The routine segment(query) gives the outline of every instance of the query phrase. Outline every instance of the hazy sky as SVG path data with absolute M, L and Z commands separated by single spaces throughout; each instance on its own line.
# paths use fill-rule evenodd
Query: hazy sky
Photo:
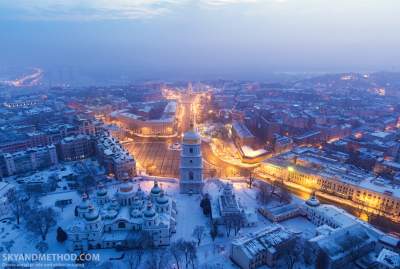
M 174 77 L 214 77 L 227 76 L 241 78 L 260 77 L 269 72 L 302 72 L 400 70 L 400 0 L 394 0 L 109 0 L 0 0 L 0 66 L 40 66 L 48 70 L 64 68 L 93 72 L 116 74 L 124 72 L 139 78 Z

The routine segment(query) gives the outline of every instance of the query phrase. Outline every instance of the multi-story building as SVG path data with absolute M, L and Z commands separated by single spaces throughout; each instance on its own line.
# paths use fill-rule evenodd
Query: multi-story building
M 63 138 L 58 146 L 59 148 L 59 155 L 61 160 L 66 161 L 73 161 L 88 158 L 94 154 L 94 141 L 92 137 L 82 134 L 80 134 L 75 136 L 71 136 Z
M 5 153 L 0 156 L 1 168 L 3 176 L 9 176 L 35 170 L 45 168 L 54 165 L 58 164 L 58 160 L 57 155 L 56 148 L 53 144 L 48 146 L 31 148 L 27 150 L 10 153 Z
M 99 161 L 106 169 L 106 173 L 114 175 L 117 179 L 125 179 L 130 178 L 136 175 L 136 164 L 135 160 L 122 146 L 117 139 L 111 136 L 107 135 L 102 135 L 97 139 L 96 150 L 96 155 Z
M 321 191 L 327 194 L 352 201 L 359 206 L 372 213 L 384 215 L 398 222 L 400 221 L 400 195 L 399 188 L 387 181 L 355 167 L 341 162 L 335 159 L 324 156 L 318 156 L 312 153 L 307 153 L 306 151 L 299 154 L 292 152 L 272 158 L 263 162 L 258 170 L 260 175 L 264 177 L 271 177 L 277 180 L 291 182 L 313 190 Z
M 273 148 L 275 153 L 279 153 L 287 151 L 292 149 L 293 145 L 293 140 L 290 138 L 285 136 L 281 136 L 276 134 L 274 137 L 274 143 Z
M 167 103 L 162 114 L 159 118 L 153 118 L 149 117 L 149 115 L 151 108 L 146 106 L 142 109 L 138 109 L 135 113 L 125 110 L 115 111 L 111 113 L 111 118 L 115 121 L 122 127 L 137 135 L 150 136 L 171 136 L 176 135 L 177 119 L 176 121 L 177 103 L 173 101 Z
M 242 123 L 238 121 L 234 121 L 232 124 L 232 136 L 235 143 L 237 145 L 240 147 L 245 145 L 250 146 L 252 146 L 255 142 L 255 137 L 246 126 Z

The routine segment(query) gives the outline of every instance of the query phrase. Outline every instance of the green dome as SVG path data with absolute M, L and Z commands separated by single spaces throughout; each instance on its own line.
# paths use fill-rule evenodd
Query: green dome
M 99 216 L 99 212 L 94 207 L 90 207 L 89 210 L 90 211 L 85 214 L 85 219 L 88 221 L 92 221 L 96 220 Z
M 145 218 L 151 218 L 155 217 L 156 213 L 152 207 L 152 205 L 153 204 L 149 203 L 143 213 Z
M 131 211 L 131 216 L 134 218 L 140 218 L 142 215 L 140 211 L 136 209 L 135 209 Z
M 158 182 L 156 181 L 155 180 L 153 188 L 151 189 L 151 193 L 155 195 L 157 195 L 161 192 L 161 188 L 158 186 Z
M 165 196 L 163 192 L 161 192 L 161 195 L 156 199 L 158 200 L 156 200 L 158 204 L 167 204 L 169 201 L 169 199 Z
M 107 190 L 104 188 L 97 190 L 97 196 L 98 196 L 102 197 L 107 195 Z

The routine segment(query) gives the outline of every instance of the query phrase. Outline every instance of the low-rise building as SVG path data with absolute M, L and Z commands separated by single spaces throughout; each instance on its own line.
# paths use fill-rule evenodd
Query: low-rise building
M 289 249 L 293 247 L 296 242 L 297 238 L 296 234 L 278 224 L 273 224 L 253 234 L 249 234 L 236 239 L 232 241 L 230 256 L 233 261 L 242 269 L 251 269 L 266 265 L 272 267 L 275 265 L 279 256 Z
M 221 225 L 229 225 L 233 226 L 233 223 L 239 227 L 246 226 L 255 226 L 257 221 L 255 213 L 244 209 L 237 199 L 234 193 L 232 183 L 228 183 L 224 185 L 222 194 L 217 198 L 219 199 L 214 200 L 211 209 L 211 217 L 214 224 Z
M 377 269 L 396 269 L 400 268 L 400 254 L 384 248 L 384 249 L 381 250 L 377 259 Z
M 303 215 L 303 210 L 298 206 L 294 204 L 287 204 L 287 205 L 272 207 L 267 207 L 265 206 L 258 209 L 259 212 L 268 219 L 273 222 L 279 222 L 293 218 Z
M 320 234 L 313 238 L 307 241 L 305 249 L 305 257 L 311 258 L 318 268 L 331 269 L 336 269 L 355 268 L 357 259 L 366 255 L 374 250 L 378 237 L 376 233 L 372 230 L 367 228 L 359 223 L 338 229 L 333 229 L 331 232 Z

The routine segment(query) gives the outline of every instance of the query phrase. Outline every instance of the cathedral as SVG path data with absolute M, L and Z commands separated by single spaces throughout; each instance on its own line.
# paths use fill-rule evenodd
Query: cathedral
M 201 193 L 203 185 L 203 167 L 201 149 L 201 137 L 194 129 L 192 124 L 190 130 L 183 134 L 182 147 L 180 163 L 180 192 L 186 194 L 197 194 Z
M 108 248 L 132 248 L 131 244 L 139 243 L 138 242 L 145 231 L 151 238 L 154 246 L 162 246 L 169 245 L 171 234 L 175 232 L 176 220 L 176 206 L 175 201 L 168 197 L 155 181 L 153 187 L 148 195 L 139 186 L 136 190 L 130 181 L 125 181 L 114 194 L 110 194 L 104 186 L 100 186 L 91 200 L 87 195 L 83 194 L 81 203 L 75 208 L 75 218 L 71 225 L 67 230 L 70 250 L 82 250 Z

